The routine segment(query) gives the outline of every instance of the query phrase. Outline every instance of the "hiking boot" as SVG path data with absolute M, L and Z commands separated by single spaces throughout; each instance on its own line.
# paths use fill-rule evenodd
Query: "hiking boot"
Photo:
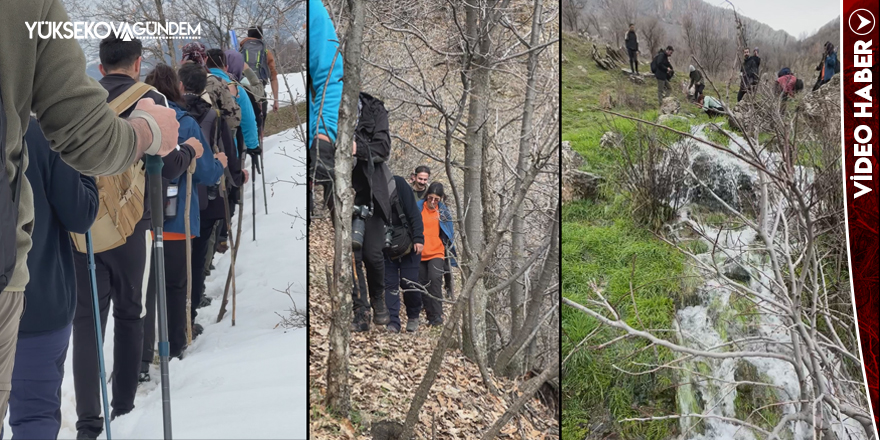
M 192 339 L 195 340 L 198 336 L 202 334 L 204 330 L 203 326 L 199 324 L 193 324 L 192 327 Z
M 351 324 L 351 332 L 364 332 L 369 330 L 370 325 L 368 317 L 361 313 L 355 313 L 355 316 Z
M 197 308 L 201 308 L 210 306 L 212 302 L 212 298 L 206 296 L 202 296 L 202 297 L 199 304 Z
M 151 381 L 150 380 L 150 374 L 149 372 L 150 368 L 150 364 L 146 362 L 142 362 L 141 369 L 139 375 L 138 384 Z
M 413 333 L 417 331 L 418 329 L 419 323 L 419 319 L 417 318 L 409 318 L 406 327 L 406 331 L 409 333 Z
M 130 411 L 123 411 L 125 412 L 116 409 L 112 409 L 111 412 L 111 421 L 115 420 L 117 417 L 125 415 L 131 412 Z
M 391 333 L 400 333 L 400 327 L 398 324 L 390 323 L 386 325 L 386 330 Z
M 390 314 L 385 304 L 384 296 L 371 300 L 371 304 L 373 312 L 373 323 L 379 325 L 384 325 L 390 323 Z
M 99 434 L 97 434 L 91 431 L 82 430 L 78 430 L 80 431 L 77 431 L 76 439 L 79 440 L 97 440 Z
M 428 320 L 428 325 L 434 327 L 443 325 L 443 319 L 441 318 L 434 318 Z
M 224 255 L 229 248 L 227 241 L 227 240 L 223 239 L 225 240 L 220 241 L 217 243 L 215 248 L 216 252 L 217 252 Z

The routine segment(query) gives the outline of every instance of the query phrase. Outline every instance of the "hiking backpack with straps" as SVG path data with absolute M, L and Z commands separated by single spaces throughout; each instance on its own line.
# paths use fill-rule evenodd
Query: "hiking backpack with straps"
M 391 199 L 392 209 L 396 210 L 402 225 L 394 225 L 393 223 L 387 226 L 391 232 L 391 246 L 387 247 L 383 249 L 384 253 L 392 260 L 400 258 L 407 255 L 412 251 L 413 245 L 412 233 L 411 228 L 402 207 L 394 176 L 392 175 L 388 183 L 389 194 Z
M 142 160 L 138 160 L 131 167 L 117 175 L 95 177 L 100 202 L 96 218 L 90 230 L 93 242 L 93 251 L 97 253 L 116 248 L 124 244 L 133 233 L 136 225 L 143 218 L 144 206 L 145 176 L 144 164 Z M 142 82 L 137 82 L 108 104 L 118 116 L 136 103 L 146 93 L 154 88 Z M 84 234 L 70 233 L 73 242 L 78 252 L 87 253 L 86 239 Z
M 9 283 L 15 270 L 17 249 L 17 227 L 21 185 L 23 178 L 22 170 L 18 166 L 15 176 L 14 189 L 7 173 L 7 154 L 6 147 L 7 123 L 2 94 L 0 91 L 0 293 Z M 26 146 L 22 140 L 22 155 L 25 154 Z
M 241 46 L 240 51 L 245 61 L 248 65 L 257 75 L 262 82 L 264 86 L 268 83 L 271 75 L 268 64 L 268 54 L 263 40 L 259 39 L 250 39 L 243 42 Z
M 657 62 L 659 55 L 659 53 L 654 55 L 650 64 L 650 70 L 652 74 L 656 73 L 657 66 Z

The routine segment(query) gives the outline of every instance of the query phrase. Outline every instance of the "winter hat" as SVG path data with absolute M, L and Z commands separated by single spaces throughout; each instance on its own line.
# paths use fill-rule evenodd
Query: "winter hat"
M 202 66 L 205 66 L 206 54 L 206 48 L 202 43 L 198 42 L 193 42 L 186 45 L 182 48 L 183 57 L 181 61 L 192 61 Z
M 237 51 L 230 49 L 225 51 L 227 64 L 227 71 L 235 80 L 240 82 L 242 77 L 244 65 L 244 60 L 241 54 Z
M 689 66 L 689 71 L 691 72 L 695 71 L 695 67 L 692 65 Z

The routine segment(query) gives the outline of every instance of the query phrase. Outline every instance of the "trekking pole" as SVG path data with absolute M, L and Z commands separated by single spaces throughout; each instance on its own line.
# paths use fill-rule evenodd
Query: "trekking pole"
M 96 340 L 98 352 L 99 362 L 100 377 L 102 389 L 104 418 L 108 440 L 112 439 L 110 427 L 110 414 L 108 401 L 107 388 L 106 373 L 103 352 L 103 339 L 102 335 L 99 304 L 97 291 L 96 272 L 96 267 L 93 248 L 91 232 L 87 230 L 86 235 L 88 263 L 93 302 L 93 311 L 95 320 Z
M 257 161 L 256 156 L 252 156 L 252 178 L 251 176 L 252 184 L 252 205 L 253 227 L 253 237 L 252 241 L 255 241 L 256 237 L 256 222 L 255 218 L 256 214 L 256 188 L 255 184 L 256 184 L 255 178 L 257 169 Z
M 161 172 L 163 165 L 162 157 L 147 155 L 145 158 L 147 175 L 149 176 L 149 186 L 151 213 L 151 221 L 154 235 L 153 248 L 153 264 L 155 268 L 155 283 L 157 290 L 158 318 L 158 327 L 159 339 L 158 346 L 160 361 L 163 415 L 164 440 L 172 440 L 171 423 L 169 368 L 169 351 L 166 296 L 163 235 L 163 193 Z
M 190 206 L 192 197 L 192 178 L 196 165 L 196 159 L 193 158 L 186 172 L 186 177 L 187 191 L 185 199 L 184 219 L 185 221 L 186 266 L 187 286 L 186 309 L 186 335 L 187 347 L 192 344 L 192 322 L 191 318 L 192 312 L 192 268 L 191 259 L 192 255 L 191 232 L 190 218 L 191 208 Z
M 263 156 L 262 147 L 262 137 L 260 140 L 261 153 L 260 151 L 260 160 L 262 168 L 261 174 L 263 189 L 264 202 L 264 206 L 265 214 L 268 215 L 267 195 L 266 190 L 265 173 L 264 175 L 265 169 L 265 164 Z

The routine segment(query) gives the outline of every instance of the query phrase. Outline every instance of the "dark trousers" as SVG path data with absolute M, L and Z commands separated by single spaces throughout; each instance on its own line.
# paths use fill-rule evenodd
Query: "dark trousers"
M 186 346 L 186 257 L 184 240 L 175 240 L 173 241 L 164 241 L 165 275 L 166 281 L 165 285 L 166 293 L 168 335 L 169 341 L 169 353 L 171 357 L 179 356 Z M 153 361 L 156 337 L 157 305 L 157 290 L 155 286 L 155 273 L 151 270 L 147 291 L 146 314 L 144 324 L 142 362 L 149 364 Z
M 738 93 L 737 98 L 737 102 L 740 102 L 743 98 L 747 92 L 745 89 L 741 88 Z
M 195 323 L 198 305 L 201 301 L 205 290 L 205 274 L 204 269 L 208 255 L 209 248 L 214 228 L 214 221 L 201 220 L 199 236 L 192 239 L 191 243 L 192 249 L 192 258 L 191 263 L 193 279 L 192 286 L 191 317 L 192 323 Z M 212 257 L 214 252 L 211 252 Z
M 695 91 L 694 95 L 694 99 L 696 100 L 700 97 L 699 96 L 703 94 L 703 89 L 704 91 L 705 85 L 703 84 L 696 84 L 694 87 Z
M 375 215 L 365 220 L 364 242 L 361 250 L 353 252 L 355 261 L 355 272 L 356 278 L 352 290 L 355 319 L 362 318 L 368 315 L 370 310 L 370 303 L 385 294 L 385 263 L 383 254 L 385 226 L 384 220 L 379 215 Z
M 422 296 L 417 284 L 419 277 L 420 254 L 411 251 L 409 254 L 395 260 L 385 257 L 385 302 L 390 314 L 390 323 L 400 326 L 399 312 L 400 308 L 400 291 L 402 290 L 408 319 L 418 318 L 422 307 Z
M 104 333 L 112 298 L 114 323 L 112 390 L 113 398 L 111 404 L 114 411 L 124 414 L 132 410 L 137 387 L 143 336 L 143 276 L 150 252 L 147 239 L 149 220 L 139 223 L 124 245 L 95 255 L 97 287 L 102 333 Z M 98 434 L 103 431 L 101 392 L 92 293 L 86 255 L 74 251 L 74 263 L 76 275 L 77 303 L 73 326 L 73 369 L 76 405 L 78 419 L 76 429 Z
M 668 96 L 671 91 L 671 88 L 668 80 L 657 79 L 658 87 L 658 100 L 660 105 L 662 105 L 663 99 Z
M 434 259 L 420 262 L 419 278 L 419 282 L 429 294 L 427 295 L 422 295 L 422 299 L 429 324 L 430 323 L 441 321 L 443 317 L 442 308 L 442 302 L 437 299 L 443 298 L 442 289 L 442 282 L 445 270 L 445 263 L 443 258 L 432 258 Z
M 36 336 L 18 338 L 12 380 L 12 387 L 9 403 L 9 422 L 14 437 L 26 439 L 56 439 L 61 425 L 61 386 L 64 374 L 64 366 L 73 325 L 69 324 L 62 329 Z
M 631 72 L 638 74 L 638 67 L 637 50 L 627 49 L 631 70 Z

